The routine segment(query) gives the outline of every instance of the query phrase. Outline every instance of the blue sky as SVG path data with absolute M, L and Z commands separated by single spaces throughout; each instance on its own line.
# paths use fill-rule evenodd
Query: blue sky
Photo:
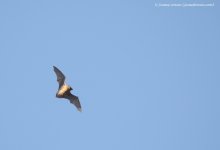
M 96 0 L 92 1 L 48 0 L 31 1 L 25 0 L 18 1 L 10 0 L 0 2 L 0 42 L 1 91 L 0 110 L 0 149 L 9 150 L 30 150 L 49 149 L 58 150 L 62 149 L 69 150 L 75 149 L 80 150 L 135 150 L 219 150 L 220 131 L 219 127 L 220 103 L 220 72 L 219 68 L 220 60 L 219 41 L 220 37 L 219 18 L 220 10 L 217 1 L 214 7 L 172 8 L 154 7 L 156 1 L 151 0 L 145 1 L 123 1 L 119 0 L 103 1 Z M 54 98 L 58 87 L 52 65 L 57 66 L 67 76 L 67 83 L 73 87 L 73 93 L 79 97 L 82 105 L 83 112 L 79 113 L 68 101 Z M 180 2 L 178 1 L 165 1 L 169 2 Z M 211 2 L 207 0 L 201 2 Z

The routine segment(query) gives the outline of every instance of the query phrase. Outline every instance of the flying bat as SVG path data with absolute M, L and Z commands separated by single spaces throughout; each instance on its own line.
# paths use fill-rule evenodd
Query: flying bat
M 64 75 L 57 67 L 53 66 L 54 72 L 55 72 L 57 77 L 57 81 L 59 85 L 58 92 L 57 90 L 56 97 L 59 98 L 64 98 L 69 100 L 70 102 L 71 103 L 75 105 L 78 110 L 79 111 L 81 112 L 82 111 L 80 102 L 78 97 L 70 93 L 72 92 L 69 91 L 73 90 L 71 86 L 67 85 L 65 82 L 65 77 Z

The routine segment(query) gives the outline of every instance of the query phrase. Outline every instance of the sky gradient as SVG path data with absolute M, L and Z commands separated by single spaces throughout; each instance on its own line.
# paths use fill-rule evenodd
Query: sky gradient
M 52 0 L 40 1 L 23 0 L 19 1 L 9 0 L 0 2 L 0 62 L 1 72 L 0 76 L 1 88 L 0 111 L 0 149 L 5 150 L 58 150 L 62 149 L 69 150 L 184 150 L 220 150 L 220 108 L 220 58 L 220 25 L 219 18 L 220 11 L 217 1 L 214 7 L 173 8 L 155 7 L 155 2 L 161 2 L 152 0 L 144 1 L 129 1 L 118 0 L 104 1 L 98 0 L 90 1 Z M 53 65 L 58 67 L 66 75 L 67 83 L 73 87 L 73 93 L 79 97 L 82 105 L 82 113 L 78 112 L 75 107 L 65 100 L 57 99 L 55 95 L 58 87 L 53 69 Z M 211 2 L 207 0 L 203 2 Z

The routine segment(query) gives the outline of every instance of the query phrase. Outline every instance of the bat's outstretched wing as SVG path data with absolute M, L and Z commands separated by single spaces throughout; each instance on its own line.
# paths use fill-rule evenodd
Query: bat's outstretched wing
M 79 111 L 81 112 L 82 111 L 80 102 L 77 96 L 73 95 L 69 92 L 68 94 L 63 97 L 66 98 L 71 101 L 69 102 L 73 104 L 74 104 L 78 110 Z
M 54 66 L 53 65 L 54 71 L 55 72 L 57 77 L 57 81 L 59 84 L 59 88 L 64 84 L 65 78 L 64 74 L 56 67 Z

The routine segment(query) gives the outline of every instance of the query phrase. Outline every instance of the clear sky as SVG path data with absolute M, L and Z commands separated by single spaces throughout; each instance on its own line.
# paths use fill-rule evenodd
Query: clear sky
M 1 70 L 0 77 L 1 88 L 0 109 L 0 150 L 7 150 L 140 150 L 220 150 L 220 144 L 220 22 L 220 10 L 217 1 L 214 7 L 155 7 L 155 2 L 162 2 L 151 0 L 139 0 L 135 1 L 111 0 L 107 1 L 95 0 L 76 1 L 72 0 L 39 0 L 35 1 L 29 0 L 8 0 L 0 2 L 0 66 Z M 52 66 L 57 66 L 67 76 L 67 83 L 73 87 L 73 93 L 79 97 L 82 105 L 83 113 L 78 112 L 69 102 L 55 97 L 58 86 Z M 166 0 L 166 2 L 190 2 L 190 0 L 182 1 Z M 207 0 L 197 1 L 192 2 L 216 2 Z

